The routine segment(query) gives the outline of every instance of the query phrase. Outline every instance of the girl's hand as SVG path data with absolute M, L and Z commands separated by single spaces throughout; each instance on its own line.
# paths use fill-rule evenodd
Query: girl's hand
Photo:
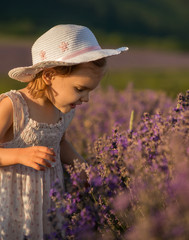
M 52 148 L 50 148 L 43 146 L 34 146 L 32 147 L 22 148 L 18 148 L 18 158 L 17 163 L 20 164 L 33 168 L 36 170 L 40 171 L 44 171 L 45 169 L 45 167 L 51 167 L 51 165 L 48 161 L 54 162 L 56 161 L 54 157 L 55 157 L 55 153 Z

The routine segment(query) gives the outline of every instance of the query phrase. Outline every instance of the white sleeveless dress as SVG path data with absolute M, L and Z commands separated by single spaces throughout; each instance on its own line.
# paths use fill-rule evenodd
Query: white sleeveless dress
M 53 182 L 57 179 L 60 179 L 64 191 L 64 184 L 63 171 L 60 158 L 60 142 L 63 134 L 70 123 L 74 115 L 74 110 L 72 110 L 67 114 L 60 113 L 60 120 L 55 124 L 40 123 L 30 118 L 27 104 L 21 93 L 15 90 L 10 91 L 0 95 L 0 101 L 7 96 L 11 99 L 13 106 L 13 127 L 14 137 L 11 141 L 1 144 L 0 147 L 7 148 L 23 148 L 33 146 L 46 146 L 50 148 L 53 148 L 56 154 L 56 162 L 54 167 L 48 168 L 44 171 L 38 171 L 32 168 L 19 164 L 6 167 L 0 167 L 0 240 L 23 240 L 25 235 L 32 240 L 42 240 L 44 235 L 49 233 L 53 230 L 48 220 L 47 213 L 48 209 L 53 207 L 49 194 Z

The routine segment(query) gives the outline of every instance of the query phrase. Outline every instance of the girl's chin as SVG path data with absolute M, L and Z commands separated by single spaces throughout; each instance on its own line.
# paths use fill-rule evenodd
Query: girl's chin
M 61 112 L 65 114 L 71 111 L 71 107 L 70 109 L 64 109 L 60 110 Z
M 71 110 L 76 108 L 76 106 L 72 106 L 70 105 L 67 107 L 59 109 L 61 112 L 65 114 L 66 113 L 70 112 Z
M 58 107 L 56 106 L 57 109 L 61 111 L 61 112 L 65 114 L 66 113 L 67 113 L 71 110 L 71 106 L 62 107 Z
M 63 113 L 67 113 L 71 111 L 73 109 L 75 109 L 76 105 L 74 104 L 67 104 L 69 105 L 61 106 L 57 106 L 55 107 Z

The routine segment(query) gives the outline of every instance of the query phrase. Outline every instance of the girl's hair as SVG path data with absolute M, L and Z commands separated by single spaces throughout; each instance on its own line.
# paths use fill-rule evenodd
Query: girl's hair
M 32 96 L 35 99 L 43 97 L 47 94 L 50 98 L 51 95 L 49 91 L 48 86 L 43 80 L 42 77 L 43 71 L 42 71 L 38 73 L 32 81 L 28 83 L 27 87 L 29 92 Z M 56 73 L 63 75 L 70 75 L 74 70 L 80 66 L 80 64 L 76 65 L 70 66 L 60 66 L 52 68 L 55 69 Z M 90 62 L 93 63 L 95 67 L 101 68 L 105 68 L 106 64 L 106 58 L 104 58 L 94 61 Z

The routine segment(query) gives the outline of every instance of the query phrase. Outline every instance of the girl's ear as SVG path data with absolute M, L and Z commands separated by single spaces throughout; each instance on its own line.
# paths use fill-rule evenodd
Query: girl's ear
M 46 85 L 51 85 L 51 81 L 52 81 L 54 77 L 56 72 L 55 69 L 51 68 L 49 69 L 47 69 L 43 70 L 42 76 L 42 80 L 44 81 Z

